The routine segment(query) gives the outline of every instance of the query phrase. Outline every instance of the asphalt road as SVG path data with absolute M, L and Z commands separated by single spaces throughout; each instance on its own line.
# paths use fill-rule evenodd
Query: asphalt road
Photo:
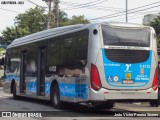
M 112 119 L 117 120 L 126 120 L 130 119 L 139 120 L 143 119 L 143 117 L 134 117 L 134 114 L 137 114 L 137 110 L 139 115 L 143 115 L 142 113 L 144 113 L 144 115 L 149 115 L 148 113 L 150 113 L 152 115 L 160 114 L 160 106 L 158 107 L 150 107 L 148 103 L 117 103 L 113 109 L 109 110 L 87 110 L 86 107 L 81 106 L 67 103 L 66 104 L 65 108 L 62 110 L 60 110 L 53 108 L 49 101 L 36 100 L 34 99 L 23 98 L 19 100 L 13 100 L 12 95 L 10 94 L 6 94 L 2 91 L 2 87 L 0 87 L 0 111 L 3 112 L 7 111 L 8 112 L 12 112 L 11 114 L 15 117 L 14 118 L 2 117 L 0 119 L 10 119 L 14 120 L 29 119 L 29 120 L 36 119 L 48 120 L 52 119 L 59 120 L 63 119 L 68 120 L 93 120 L 108 120 Z M 42 118 L 31 118 L 33 117 L 27 118 L 20 118 L 23 117 L 25 117 L 26 113 L 28 115 L 29 113 L 29 115 L 36 112 L 38 117 L 43 116 Z M 152 119 L 158 119 L 158 118 L 154 116 Z M 21 117 L 17 117 L 15 116 L 19 114 Z M 145 120 L 150 119 L 145 117 Z M 17 114 L 15 114 L 13 115 L 13 111 Z M 124 117 L 128 115 L 129 117 Z

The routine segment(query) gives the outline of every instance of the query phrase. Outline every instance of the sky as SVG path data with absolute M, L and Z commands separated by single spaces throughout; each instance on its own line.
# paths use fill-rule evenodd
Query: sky
M 84 15 L 87 20 L 88 18 L 91 22 L 108 21 L 106 22 L 113 21 L 122 22 L 126 22 L 125 9 L 126 11 L 126 0 L 60 0 L 60 4 L 59 5 L 61 10 L 64 10 L 68 15 L 68 17 L 72 17 L 74 15 Z M 42 6 L 47 10 L 48 10 L 47 5 L 43 0 L 0 0 L 0 35 L 3 30 L 8 26 L 9 27 L 14 26 L 14 20 L 17 15 L 21 13 L 23 13 L 30 8 L 32 8 L 36 7 L 35 3 L 40 6 Z M 160 0 L 127 0 L 128 2 L 128 23 L 137 23 L 142 24 L 142 20 L 145 14 L 152 14 L 159 13 L 160 11 Z M 17 4 L 13 4 L 7 3 L 9 4 L 4 4 L 4 2 L 8 2 L 12 1 L 17 3 Z M 34 2 L 35 4 L 34 4 L 28 1 L 30 1 Z M 22 3 L 18 5 L 18 2 Z

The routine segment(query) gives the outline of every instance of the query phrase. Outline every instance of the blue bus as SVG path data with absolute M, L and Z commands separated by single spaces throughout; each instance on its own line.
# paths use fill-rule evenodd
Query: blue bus
M 5 61 L 5 73 L 4 92 L 13 93 L 13 98 L 17 99 L 21 96 L 46 100 L 50 100 L 55 108 L 62 108 L 64 102 L 83 103 L 89 106 L 109 109 L 113 107 L 115 102 L 126 101 L 144 101 L 149 102 L 153 106 L 158 106 L 158 66 L 157 43 L 155 31 L 152 27 L 145 26 L 137 24 L 117 23 L 109 23 L 103 22 L 101 23 L 81 24 L 55 28 L 32 34 L 15 40 L 7 47 Z

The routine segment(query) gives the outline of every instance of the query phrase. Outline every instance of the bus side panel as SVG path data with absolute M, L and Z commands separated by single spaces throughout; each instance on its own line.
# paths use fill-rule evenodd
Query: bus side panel
M 86 83 L 86 76 L 82 76 L 80 77 L 64 77 L 59 79 L 60 96 L 60 98 L 62 101 L 75 102 L 79 102 L 86 101 L 88 97 L 88 85 Z
M 10 80 L 8 75 L 5 75 L 5 79 L 3 87 L 3 91 L 7 93 L 10 93 L 11 91 L 11 80 Z
M 26 89 L 27 87 L 26 94 L 28 96 L 36 96 L 37 94 L 37 78 L 32 77 L 34 78 L 29 77 L 27 78 L 25 79 L 27 79 L 26 84 Z
M 89 88 L 88 96 L 88 100 L 104 100 L 104 95 L 102 94 L 97 94 L 97 91 L 93 90 L 91 87 L 91 77 L 90 79 L 91 71 L 91 64 L 92 64 L 96 65 L 96 66 L 101 68 L 103 66 L 102 59 L 102 57 L 98 55 L 101 55 L 99 54 L 103 45 L 102 42 L 103 44 L 102 39 L 102 33 L 101 26 L 99 25 L 93 25 L 95 26 L 91 26 L 89 36 L 89 44 L 88 53 L 87 68 L 86 72 Z M 104 73 L 104 71 L 100 69 L 99 73 L 102 74 Z M 94 31 L 96 30 L 98 31 L 97 34 L 93 34 L 93 30 Z M 101 62 L 98 62 L 98 65 L 97 65 L 97 61 L 99 61 L 100 58 L 101 60 Z
M 11 93 L 11 84 L 13 81 L 14 80 L 18 88 L 19 84 L 19 76 L 18 76 L 15 74 L 5 74 L 5 79 L 3 89 L 3 91 L 7 93 Z

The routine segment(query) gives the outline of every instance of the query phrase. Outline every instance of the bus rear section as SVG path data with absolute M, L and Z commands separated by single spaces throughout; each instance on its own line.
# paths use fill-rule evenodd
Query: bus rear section
M 147 101 L 153 104 L 157 102 L 158 96 L 158 71 L 157 64 L 158 60 L 157 53 L 157 44 L 156 37 L 155 33 L 153 29 L 149 27 L 139 25 L 127 24 L 121 25 L 123 24 L 102 24 L 99 31 L 103 31 L 99 35 L 99 40 L 101 48 L 97 48 L 97 55 L 95 55 L 96 59 L 92 61 L 90 66 L 91 74 L 90 78 L 91 82 L 90 99 L 100 101 Z M 93 54 L 95 54 L 93 48 L 91 52 Z

